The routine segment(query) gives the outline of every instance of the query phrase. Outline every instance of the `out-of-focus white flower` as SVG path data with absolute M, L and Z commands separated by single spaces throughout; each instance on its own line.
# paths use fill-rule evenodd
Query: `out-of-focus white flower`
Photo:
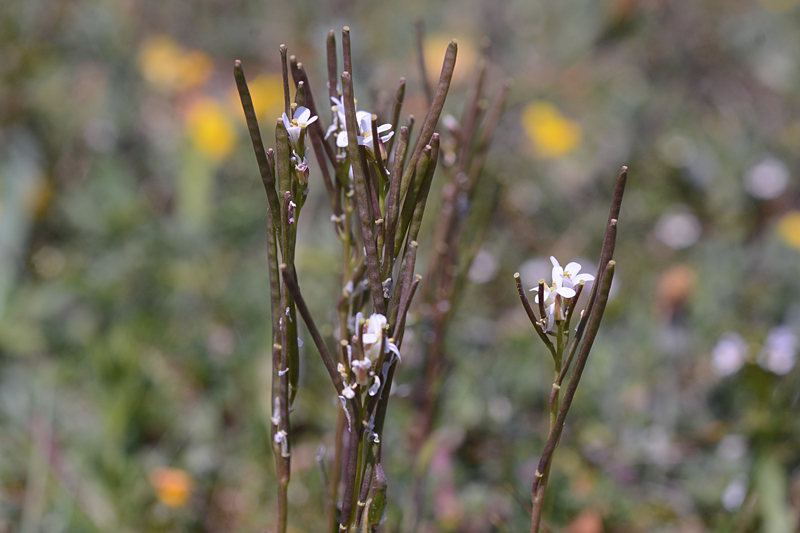
M 748 489 L 748 480 L 746 475 L 740 474 L 729 483 L 723 491 L 721 499 L 721 503 L 726 510 L 730 512 L 736 511 L 742 504 L 746 497 Z
M 773 199 L 781 195 L 788 185 L 790 177 L 790 173 L 786 165 L 781 161 L 773 157 L 768 157 L 763 160 L 748 170 L 744 177 L 744 184 L 745 188 L 749 194 L 756 198 L 764 200 Z
M 681 205 L 674 206 L 659 219 L 654 230 L 655 236 L 663 243 L 669 247 L 676 250 L 687 248 L 695 243 L 700 237 L 702 229 L 698 218 L 685 207 Z
M 720 338 L 712 351 L 712 366 L 715 373 L 720 376 L 727 376 L 735 373 L 742 368 L 746 361 L 748 356 L 748 345 L 742 336 L 734 332 L 726 332 Z
M 283 123 L 289 135 L 292 146 L 296 151 L 299 151 L 299 141 L 305 129 L 311 124 L 317 120 L 317 116 L 311 116 L 311 111 L 305 107 L 299 106 L 294 111 L 291 120 L 284 112 L 282 116 Z
M 758 357 L 758 364 L 764 369 L 779 375 L 783 375 L 791 371 L 795 364 L 797 349 L 797 338 L 790 328 L 785 326 L 779 326 L 770 330 L 768 334 L 761 352 Z
M 372 134 L 372 115 L 364 111 L 357 111 L 356 116 L 358 139 L 358 144 L 364 146 L 374 157 L 374 140 Z M 391 124 L 386 123 L 378 127 L 377 130 L 381 143 L 388 141 L 393 135 Z M 336 143 L 339 148 L 347 148 L 349 141 L 347 130 L 343 130 L 338 133 Z
M 721 439 L 717 446 L 716 452 L 719 457 L 725 460 L 733 461 L 737 461 L 743 458 L 747 452 L 747 441 L 742 435 L 736 434 L 730 434 Z

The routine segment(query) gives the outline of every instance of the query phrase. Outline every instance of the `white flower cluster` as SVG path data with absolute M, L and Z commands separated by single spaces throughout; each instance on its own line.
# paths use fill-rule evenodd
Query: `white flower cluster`
M 334 119 L 333 123 L 326 132 L 326 138 L 336 132 L 336 145 L 340 148 L 347 148 L 349 141 L 345 123 L 345 109 L 341 100 L 332 97 Z M 356 111 L 356 129 L 358 136 L 358 144 L 364 146 L 369 154 L 374 158 L 375 154 L 375 150 L 374 141 L 372 133 L 372 114 L 366 111 Z M 380 145 L 382 160 L 386 160 L 386 154 L 382 144 L 386 142 L 393 136 L 392 125 L 387 123 L 378 127 L 377 131 L 380 138 Z
M 567 306 L 565 300 L 573 298 L 576 294 L 576 287 L 582 284 L 593 281 L 595 278 L 590 274 L 579 274 L 582 268 L 580 264 L 576 262 L 570 262 L 563 269 L 555 257 L 551 255 L 550 259 L 553 266 L 552 271 L 552 286 L 544 285 L 544 302 L 547 324 L 545 331 L 551 331 L 554 322 L 556 299 L 556 295 L 561 295 L 562 315 Z M 539 303 L 538 286 L 529 290 L 538 292 L 534 299 L 537 304 Z
M 308 176 L 308 161 L 307 157 L 308 149 L 305 145 L 306 130 L 309 125 L 315 122 L 319 118 L 316 116 L 311 117 L 311 112 L 307 107 L 300 106 L 291 110 L 292 118 L 283 113 L 282 118 L 283 123 L 288 133 L 294 156 L 296 160 L 295 167 L 299 174 L 307 180 Z
M 798 339 L 792 329 L 786 326 L 778 326 L 771 329 L 767 335 L 762 348 L 755 361 L 765 370 L 778 375 L 785 375 L 795 367 L 798 348 Z M 732 375 L 739 371 L 750 358 L 750 352 L 748 344 L 740 334 L 733 332 L 726 332 L 721 336 L 711 352 L 711 361 L 714 372 L 721 377 Z
M 376 366 L 380 358 L 383 341 L 383 329 L 387 322 L 385 315 L 375 313 L 364 323 L 361 338 L 361 351 L 363 355 L 363 359 L 353 358 L 353 350 L 351 345 L 347 346 L 348 361 L 353 379 L 351 383 L 346 367 L 340 363 L 338 369 L 345 385 L 343 389 L 342 396 L 348 400 L 355 397 L 357 387 L 369 385 L 368 392 L 369 396 L 375 396 L 378 392 L 382 383 L 381 374 L 385 380 L 385 371 L 388 367 L 386 362 L 383 369 L 378 370 Z M 394 353 L 400 360 L 400 354 L 396 345 L 387 339 L 385 345 L 384 353 Z M 358 313 L 355 318 L 355 325 L 361 324 L 364 320 L 362 314 Z

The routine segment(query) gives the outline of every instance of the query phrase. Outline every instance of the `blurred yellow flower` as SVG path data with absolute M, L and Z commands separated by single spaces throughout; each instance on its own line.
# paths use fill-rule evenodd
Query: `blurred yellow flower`
M 554 105 L 546 101 L 536 100 L 527 105 L 522 111 L 521 118 L 521 124 L 532 144 L 537 156 L 546 159 L 554 159 L 567 155 L 577 148 L 582 139 L 582 131 L 578 123 L 563 116 Z
M 170 90 L 187 90 L 200 86 L 206 82 L 211 75 L 213 64 L 212 60 L 204 53 L 197 51 L 184 52 L 183 48 L 168 36 L 154 36 L 145 40 L 140 50 L 138 59 L 140 70 L 147 81 L 163 89 Z
M 213 160 L 220 161 L 229 155 L 235 146 L 236 134 L 231 118 L 222 105 L 212 98 L 204 97 L 194 102 L 189 108 L 186 119 L 186 126 L 191 140 L 197 151 L 207 156 Z
M 166 467 L 160 467 L 151 471 L 149 475 L 149 480 L 155 489 L 157 499 L 163 504 L 169 507 L 181 507 L 187 502 L 192 493 L 194 486 L 194 482 L 190 474 L 183 470 Z
M 464 35 L 440 34 L 433 34 L 425 38 L 424 47 L 424 55 L 426 72 L 430 85 L 434 91 L 439 79 L 446 50 L 451 41 L 456 38 L 458 42 L 457 59 L 453 73 L 452 84 L 459 84 L 466 80 L 468 76 L 472 76 L 477 56 L 476 49 L 471 40 Z
M 168 89 L 174 88 L 179 80 L 179 72 L 176 66 L 179 62 L 182 54 L 180 46 L 167 36 L 154 36 L 145 40 L 141 47 L 138 59 L 140 70 L 147 81 L 155 85 Z
M 181 57 L 178 64 L 178 68 L 180 75 L 181 89 L 189 89 L 201 86 L 206 82 L 212 73 L 213 63 L 209 56 L 199 51 L 190 51 Z
M 280 75 L 268 74 L 262 74 L 257 76 L 252 80 L 247 83 L 256 113 L 259 119 L 266 118 L 273 127 L 274 125 L 274 119 L 281 116 L 284 111 L 284 98 L 282 78 Z M 229 98 L 229 105 L 239 113 L 242 113 L 240 97 L 236 88 L 232 86 Z
M 777 227 L 778 234 L 783 241 L 789 246 L 798 250 L 800 250 L 800 211 L 796 210 L 792 210 L 783 215 L 779 221 Z

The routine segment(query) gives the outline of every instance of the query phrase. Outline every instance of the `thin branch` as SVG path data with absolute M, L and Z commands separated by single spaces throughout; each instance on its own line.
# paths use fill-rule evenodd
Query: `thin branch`
M 534 328 L 539 336 L 554 356 L 555 356 L 555 348 L 552 342 L 543 331 L 538 319 L 537 319 L 523 288 L 519 273 L 517 272 L 514 277 L 519 295 L 523 306 Z
M 344 386 L 333 359 L 316 325 L 298 286 L 296 281 L 293 276 L 289 271 L 288 267 L 285 263 L 280 265 L 280 269 L 282 274 L 284 283 L 295 302 L 297 309 L 302 317 L 335 387 L 337 395 L 342 395 Z
M 234 63 L 234 74 L 247 125 L 263 184 L 265 188 L 268 200 L 270 215 L 274 229 L 280 232 L 280 202 L 275 189 L 275 178 L 265 150 L 251 96 L 247 85 L 241 61 L 237 59 Z
M 417 55 L 420 78 L 420 80 L 425 96 L 428 103 L 432 102 L 433 98 L 432 90 L 427 75 L 427 71 L 425 62 L 424 41 L 424 24 L 421 17 L 416 19 L 415 24 L 415 29 L 417 49 Z
M 383 298 L 380 271 L 374 234 L 372 225 L 373 217 L 369 209 L 366 168 L 364 168 L 360 155 L 358 142 L 356 118 L 352 79 L 350 72 L 344 72 L 342 76 L 343 96 L 345 111 L 345 119 L 348 137 L 348 149 L 353 170 L 356 200 L 367 259 L 367 264 L 370 287 L 375 312 L 385 315 L 385 303 Z

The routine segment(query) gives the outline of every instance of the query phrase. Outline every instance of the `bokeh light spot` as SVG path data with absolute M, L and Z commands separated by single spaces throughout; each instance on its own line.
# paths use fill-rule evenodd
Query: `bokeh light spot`
M 551 103 L 544 101 L 533 101 L 523 109 L 521 119 L 522 125 L 525 132 L 533 145 L 534 150 L 537 156 L 544 159 L 555 159 L 567 155 L 575 150 L 579 145 L 582 139 L 582 131 L 578 123 L 563 116 L 559 110 Z

